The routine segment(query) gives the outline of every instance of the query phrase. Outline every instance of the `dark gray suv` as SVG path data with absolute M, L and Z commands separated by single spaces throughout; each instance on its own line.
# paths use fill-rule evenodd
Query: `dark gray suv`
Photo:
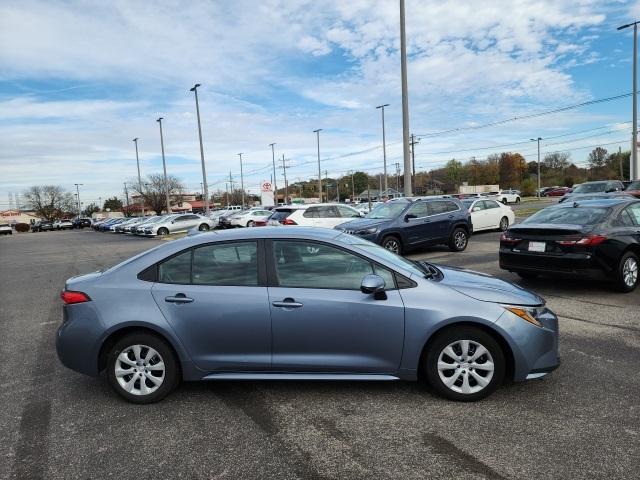
M 471 220 L 469 211 L 456 198 L 426 197 L 418 198 L 402 198 L 391 200 L 376 207 L 363 218 L 357 219 L 338 225 L 336 229 L 364 238 L 378 244 L 391 251 L 400 254 L 412 248 L 441 244 L 447 244 L 452 251 L 462 251 L 466 248 L 471 230 Z

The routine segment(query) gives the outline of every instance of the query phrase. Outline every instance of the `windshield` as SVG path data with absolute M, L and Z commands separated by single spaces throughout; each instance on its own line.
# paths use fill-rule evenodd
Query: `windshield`
M 461 202 L 467 209 L 471 207 L 475 200 L 462 200 Z
M 582 184 L 573 189 L 573 193 L 590 193 L 605 192 L 607 183 L 605 182 L 598 182 L 596 183 Z
M 377 219 L 383 219 L 394 218 L 398 217 L 407 206 L 409 204 L 406 202 L 391 202 L 383 204 L 377 206 L 369 213 L 364 218 Z
M 349 245 L 356 246 L 371 253 L 400 268 L 404 268 L 421 277 L 424 277 L 424 271 L 420 270 L 414 263 L 374 243 L 356 236 L 348 234 L 343 234 L 338 237 L 340 241 L 341 241 Z
M 581 206 L 579 207 L 555 208 L 549 208 L 538 212 L 522 222 L 522 224 L 528 224 L 532 223 L 541 224 L 553 224 L 558 225 L 563 224 L 586 225 L 594 225 L 604 220 L 608 214 L 610 209 L 602 207 L 595 207 Z

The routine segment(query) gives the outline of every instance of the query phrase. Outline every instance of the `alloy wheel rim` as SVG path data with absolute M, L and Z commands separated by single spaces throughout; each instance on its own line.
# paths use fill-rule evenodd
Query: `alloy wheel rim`
M 204 231 L 207 230 L 208 227 L 204 224 L 200 226 L 199 229 L 200 231 Z
M 114 366 L 116 379 L 121 388 L 130 394 L 138 396 L 148 395 L 154 393 L 163 384 L 165 377 L 165 365 L 161 355 L 154 349 L 145 345 L 136 344 L 123 349 L 117 357 Z
M 501 230 L 506 230 L 508 226 L 508 221 L 504 216 L 501 220 L 500 225 Z
M 461 231 L 457 233 L 456 234 L 454 238 L 456 247 L 460 249 L 464 247 L 466 244 L 466 236 L 463 231 L 462 233 Z
M 638 265 L 637 261 L 633 258 L 628 258 L 625 262 L 623 268 L 623 278 L 625 283 L 628 287 L 632 287 L 636 284 L 638 277 Z
M 438 375 L 445 386 L 456 393 L 467 394 L 473 394 L 481 391 L 489 385 L 493 377 L 495 368 L 494 361 L 488 349 L 478 342 L 473 340 L 463 339 L 452 342 L 442 350 L 438 358 L 437 365 Z
M 385 248 L 390 251 L 394 253 L 399 253 L 399 246 L 397 241 L 393 240 L 389 240 L 385 242 Z

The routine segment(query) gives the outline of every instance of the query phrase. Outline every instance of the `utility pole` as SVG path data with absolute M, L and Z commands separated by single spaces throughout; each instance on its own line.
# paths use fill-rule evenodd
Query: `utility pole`
M 210 213 L 209 202 L 208 188 L 206 174 L 203 146 L 200 115 L 197 88 L 202 85 L 196 83 L 190 90 L 190 91 L 194 92 L 196 105 L 199 139 L 201 159 L 201 162 L 203 181 L 205 196 L 205 215 L 208 217 Z
M 245 202 L 245 194 L 244 189 L 243 174 L 243 170 L 242 153 L 239 153 L 240 163 L 241 183 L 242 203 L 242 207 L 244 210 Z
M 79 186 L 83 186 L 83 184 L 81 184 L 75 183 L 74 185 L 76 186 L 77 194 L 77 199 L 78 217 L 82 216 L 81 215 L 81 205 L 79 193 Z
M 167 176 L 165 154 L 164 149 L 163 136 L 162 123 L 163 117 L 159 117 L 156 121 L 159 123 L 161 144 L 162 158 L 163 162 L 164 182 L 166 202 L 166 210 L 168 214 L 172 213 L 170 204 L 170 200 Z
M 415 145 L 420 142 L 418 141 L 420 140 L 415 140 L 415 135 L 411 133 L 411 139 L 410 143 L 411 147 L 412 165 L 412 186 L 414 193 L 416 189 L 416 183 L 415 174 L 416 176 L 415 167 Z
M 354 172 L 352 169 L 351 173 L 352 193 L 351 202 L 353 203 L 355 200 L 355 191 L 354 176 Z
M 541 191 L 541 177 L 540 156 L 540 141 L 543 139 L 540 137 L 535 138 L 537 139 L 529 139 L 532 141 L 536 141 L 537 143 L 537 159 L 538 157 L 537 164 L 537 196 L 539 200 L 541 195 L 540 189 Z
M 141 199 L 141 214 L 144 218 L 145 213 L 144 208 L 145 204 L 145 200 L 142 188 L 140 170 L 139 160 L 138 147 L 138 142 L 139 138 L 135 137 L 132 141 L 135 143 L 136 159 L 137 163 L 138 185 L 140 195 Z
M 623 171 L 623 162 L 622 158 L 621 147 L 619 147 L 618 157 L 619 161 L 620 175 L 620 179 L 623 180 L 624 180 Z
M 321 204 L 322 202 L 322 185 L 321 172 L 320 153 L 320 149 L 319 132 L 323 130 L 322 129 L 318 129 L 313 132 L 317 134 L 317 151 L 318 173 L 318 180 L 319 200 Z
M 382 180 L 382 175 L 378 175 L 379 177 L 379 188 L 378 201 L 380 201 L 381 200 L 383 195 Z M 385 176 L 386 178 L 386 175 Z
M 328 176 L 328 172 L 329 171 L 325 170 L 325 176 L 326 194 L 326 202 L 329 202 L 329 189 Z
M 407 73 L 406 35 L 405 28 L 405 0 L 400 0 L 400 39 L 401 61 L 402 98 L 403 128 L 403 146 L 404 168 L 404 194 L 406 198 L 412 196 L 411 177 L 411 162 L 409 150 L 409 113 L 408 96 Z
M 288 197 L 289 199 L 288 192 L 288 184 L 286 174 L 286 164 L 285 155 L 283 154 L 281 159 L 282 163 L 281 169 L 282 167 L 283 171 L 284 180 L 285 188 L 285 196 L 284 201 L 285 205 L 289 204 Z
M 277 208 L 278 204 L 277 181 L 276 178 L 277 177 L 276 172 L 275 158 L 274 147 L 275 143 L 272 143 L 268 145 L 270 146 L 272 150 L 272 154 L 273 174 L 272 178 L 274 193 L 274 204 Z
M 399 181 L 400 167 L 400 163 L 396 162 L 395 164 L 396 170 L 396 189 L 399 193 L 400 189 Z
M 638 149 L 637 126 L 637 26 L 639 22 L 634 22 L 618 27 L 617 30 L 623 30 L 633 25 L 634 30 L 633 39 L 633 53 L 632 88 L 632 140 L 630 164 L 630 180 L 638 180 L 640 176 L 640 166 L 638 162 L 637 147 Z
M 382 121 L 382 126 L 383 148 L 383 161 L 384 183 L 384 191 L 388 190 L 388 180 L 387 169 L 386 146 L 385 122 L 384 111 L 385 107 L 389 106 L 389 104 L 384 104 L 376 107 L 376 109 L 381 109 Z M 382 190 L 382 188 L 379 189 Z

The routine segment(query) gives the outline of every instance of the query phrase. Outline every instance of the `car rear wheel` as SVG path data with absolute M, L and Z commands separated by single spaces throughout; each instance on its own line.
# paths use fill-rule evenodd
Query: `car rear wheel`
M 159 229 L 158 228 L 157 234 L 162 236 L 170 234 L 167 228 L 163 227 Z
M 638 284 L 640 263 L 637 255 L 632 252 L 628 252 L 623 255 L 619 263 L 617 274 L 617 287 L 620 292 L 630 292 L 634 290 Z
M 516 197 L 515 203 L 517 204 L 518 202 L 519 204 L 521 200 L 520 197 Z
M 246 226 L 249 228 L 254 227 L 255 225 L 254 221 L 250 220 L 251 221 L 248 221 Z
M 199 232 L 200 231 L 208 231 L 209 229 L 209 227 L 205 222 L 198 227 Z
M 457 401 L 474 401 L 484 398 L 489 395 L 502 383 L 505 370 L 505 357 L 501 348 L 492 336 L 480 329 L 469 326 L 447 329 L 435 338 L 425 356 L 423 366 L 427 381 L 437 393 L 449 399 Z
M 509 221 L 507 217 L 505 216 L 506 217 L 502 217 L 499 224 L 499 230 L 504 232 L 505 231 L 506 231 L 509 226 Z
M 517 275 L 521 277 L 522 279 L 529 280 L 537 278 L 539 276 L 537 273 L 524 271 L 516 271 Z
M 506 203 L 508 203 L 506 198 L 503 198 L 502 201 L 503 204 L 506 205 L 508 204 Z
M 449 249 L 455 252 L 459 252 L 465 250 L 468 244 L 468 239 L 469 235 L 465 229 L 458 227 L 452 233 L 449 242 Z
M 177 362 L 171 348 L 161 339 L 153 335 L 145 333 L 133 333 L 122 338 L 114 345 L 109 354 L 107 364 L 107 376 L 110 384 L 115 392 L 130 402 L 142 404 L 157 402 L 166 396 L 177 385 L 179 376 Z
M 390 235 L 383 238 L 382 244 L 383 248 L 384 248 L 397 254 L 400 255 L 402 254 L 402 243 L 398 237 Z

